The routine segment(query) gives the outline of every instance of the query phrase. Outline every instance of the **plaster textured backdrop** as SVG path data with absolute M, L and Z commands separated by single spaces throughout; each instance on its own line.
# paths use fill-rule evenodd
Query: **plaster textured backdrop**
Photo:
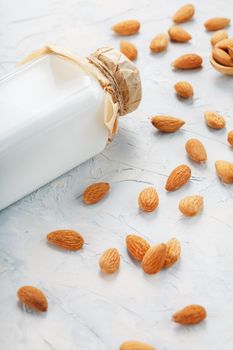
M 233 162 L 233 151 L 226 143 L 226 130 L 210 131 L 204 123 L 203 112 L 207 110 L 220 110 L 226 117 L 228 131 L 233 128 L 233 78 L 222 76 L 212 69 L 208 60 L 210 49 L 209 41 L 211 34 L 204 31 L 203 23 L 208 17 L 232 15 L 233 11 L 232 1 L 206 0 L 193 1 L 196 7 L 195 19 L 183 26 L 193 34 L 193 40 L 186 44 L 169 44 L 167 52 L 156 55 L 151 54 L 148 48 L 151 38 L 156 34 L 167 30 L 171 23 L 171 16 L 183 1 L 125 0 L 112 1 L 102 0 L 58 0 L 22 1 L 1 0 L 0 41 L 0 75 L 7 73 L 29 52 L 49 42 L 54 42 L 67 47 L 80 55 L 86 55 L 101 46 L 110 45 L 118 48 L 120 39 L 110 32 L 111 24 L 123 19 L 138 18 L 142 24 L 141 33 L 129 38 L 139 49 L 137 64 L 141 72 L 143 87 L 143 100 L 138 110 L 131 115 L 120 120 L 120 130 L 114 140 L 102 153 L 15 204 L 0 213 L 0 276 L 1 280 L 0 307 L 0 342 L 2 350 L 76 350 L 117 350 L 120 343 L 129 339 L 138 339 L 152 344 L 159 350 L 177 349 L 182 350 L 233 349 L 233 253 L 233 188 L 220 183 L 214 169 L 214 161 L 222 158 Z M 182 241 L 182 258 L 175 266 L 154 276 L 146 276 L 125 252 L 125 236 L 129 233 L 135 233 L 143 236 L 155 243 L 167 240 L 174 236 Z M 84 249 L 76 253 L 66 253 L 48 246 L 45 239 L 47 232 L 60 228 L 71 228 L 82 232 L 86 242 Z M 16 292 L 19 286 L 30 284 L 40 287 L 46 294 L 49 302 L 49 311 L 42 315 L 27 312 L 17 303 Z M 170 321 L 173 312 L 189 303 L 198 303 L 207 307 L 208 317 L 206 321 L 194 327 L 181 327 Z M 152 128 L 149 118 L 156 113 L 171 114 L 185 119 L 187 123 L 181 131 L 172 135 L 160 135 Z M 175 193 L 165 193 L 164 184 L 171 169 L 183 162 L 192 166 L 192 178 L 189 184 Z M 81 194 L 86 185 L 98 181 L 107 181 L 111 183 L 111 193 L 103 202 L 88 208 L 82 203 Z M 98 260 L 102 251 L 111 246 L 119 248 L 122 259 L 119 273 L 105 277 L 98 272 Z M 203 213 L 195 218 L 183 218 L 178 210 L 178 202 L 184 195 L 199 194 L 205 197 L 205 207 Z M 170 66 L 175 57 L 187 52 L 196 52 L 204 57 L 203 69 L 189 72 L 173 72 Z M 137 207 L 137 194 L 147 185 L 156 186 L 160 199 L 160 205 L 157 211 L 151 214 L 140 213 Z M 187 159 L 184 149 L 185 141 L 194 136 L 205 144 L 208 154 L 207 165 L 196 165 Z M 181 101 L 173 93 L 173 84 L 180 80 L 188 80 L 194 85 L 195 95 L 193 101 Z M 233 34 L 232 26 L 228 32 Z

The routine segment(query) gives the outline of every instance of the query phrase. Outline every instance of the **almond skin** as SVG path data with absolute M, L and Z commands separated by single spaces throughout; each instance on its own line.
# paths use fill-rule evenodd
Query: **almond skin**
M 218 31 L 212 36 L 211 40 L 211 44 L 214 46 L 219 42 L 223 40 L 228 38 L 228 33 L 224 30 L 220 30 Z
M 169 27 L 168 33 L 170 37 L 171 40 L 177 42 L 187 42 L 192 39 L 192 36 L 184 29 L 178 26 L 174 26 L 170 28 Z
M 193 16 L 195 12 L 195 8 L 194 5 L 190 4 L 186 4 L 177 10 L 173 17 L 173 21 L 177 23 L 182 23 L 190 20 Z
M 204 23 L 206 30 L 210 31 L 214 31 L 219 30 L 224 28 L 230 24 L 230 20 L 229 18 L 221 17 L 215 17 L 217 18 L 212 18 L 208 20 Z
M 181 253 L 181 246 L 179 240 L 175 239 L 177 238 L 173 238 L 167 242 L 166 245 L 166 256 L 163 268 L 167 268 L 172 266 L 173 265 L 179 260 Z
M 229 144 L 233 147 L 233 130 L 229 132 L 227 138 Z
M 168 191 L 174 191 L 178 189 L 188 182 L 191 176 L 191 171 L 190 167 L 184 164 L 182 164 L 174 169 L 170 174 L 168 178 L 166 183 L 165 188 Z
M 151 120 L 152 125 L 160 131 L 166 133 L 171 133 L 175 132 L 181 128 L 185 123 L 185 121 L 181 119 L 176 118 L 171 116 L 161 115 L 155 115 L 157 116 L 153 116 Z
M 197 324 L 204 320 L 206 318 L 207 314 L 205 308 L 199 305 L 194 305 L 194 304 L 185 307 L 179 311 L 174 314 L 172 318 L 174 319 L 172 320 L 182 325 L 190 325 Z
M 212 52 L 213 58 L 219 63 L 225 66 L 232 67 L 233 65 L 233 61 L 230 55 L 225 51 L 224 50 L 217 47 L 214 47 L 214 48 Z
M 226 38 L 228 39 L 224 39 L 218 42 L 217 43 L 215 46 L 216 48 L 220 48 L 224 50 L 227 50 L 229 46 L 233 46 L 233 38 Z
M 109 248 L 111 249 L 107 249 L 101 256 L 99 261 L 99 265 L 102 272 L 107 274 L 111 274 L 118 270 L 120 265 L 120 256 L 117 249 L 115 248 Z
M 177 94 L 181 97 L 185 99 L 187 99 L 193 97 L 194 93 L 192 85 L 188 82 L 184 81 L 179 81 L 181 82 L 177 82 L 174 86 L 174 88 Z
M 219 177 L 224 183 L 228 184 L 232 184 L 233 182 L 233 163 L 227 161 L 221 160 L 219 160 L 215 162 L 215 166 L 217 173 Z
M 32 309 L 40 312 L 44 312 L 47 311 L 48 307 L 48 303 L 46 298 L 43 292 L 37 288 L 32 286 L 24 286 L 20 288 L 19 288 L 17 292 L 18 297 L 22 304 L 23 304 Z
M 194 216 L 200 213 L 203 208 L 203 197 L 201 196 L 195 195 L 197 196 L 187 196 L 182 199 L 181 200 L 179 203 L 179 210 L 186 216 Z
M 208 111 L 204 113 L 206 123 L 210 128 L 217 129 L 223 129 L 225 126 L 225 121 L 224 117 L 223 117 L 216 112 L 210 111 Z
M 150 44 L 150 48 L 152 52 L 158 53 L 163 51 L 167 48 L 168 44 L 168 36 L 166 34 L 162 33 L 160 34 L 159 34 L 153 38 Z
M 119 35 L 126 36 L 135 34 L 139 31 L 140 27 L 140 22 L 137 20 L 127 20 L 116 23 L 115 25 L 113 25 L 112 29 L 115 33 Z
M 142 267 L 145 273 L 150 274 L 154 274 L 160 271 L 164 265 L 165 260 L 166 256 L 166 245 L 162 243 L 157 245 L 156 245 L 148 249 L 142 261 Z
M 120 350 L 156 350 L 156 349 L 148 344 L 142 342 L 136 341 L 127 341 L 123 343 L 122 343 L 119 349 Z
M 83 247 L 84 241 L 83 237 L 77 232 L 72 230 L 58 230 L 52 232 L 47 235 L 47 239 L 49 243 L 58 247 L 66 250 L 75 251 L 80 249 Z
M 120 44 L 120 50 L 126 57 L 132 61 L 136 59 L 137 57 L 137 49 L 134 44 L 130 43 L 132 42 L 125 41 L 121 41 Z
M 191 160 L 197 163 L 201 163 L 206 161 L 207 159 L 207 154 L 204 146 L 198 139 L 194 139 L 194 138 L 188 140 L 185 145 L 185 148 L 188 155 Z
M 145 254 L 150 247 L 150 244 L 143 238 L 139 236 L 135 235 L 127 235 L 126 239 L 126 243 L 127 249 L 129 253 L 134 259 L 141 262 Z
M 199 55 L 195 54 L 185 54 L 175 59 L 177 60 L 173 61 L 172 66 L 177 69 L 182 69 L 186 70 L 200 68 L 202 64 L 202 59 Z
M 152 187 L 148 187 L 146 188 L 140 192 L 138 199 L 138 203 L 139 207 L 142 211 L 148 212 L 152 212 L 153 211 L 158 207 L 159 203 L 159 198 L 156 190 Z
M 83 193 L 83 200 L 85 204 L 90 205 L 95 204 L 101 200 L 106 196 L 109 191 L 110 187 L 109 183 L 101 182 L 100 183 L 96 183 L 91 185 L 87 187 Z

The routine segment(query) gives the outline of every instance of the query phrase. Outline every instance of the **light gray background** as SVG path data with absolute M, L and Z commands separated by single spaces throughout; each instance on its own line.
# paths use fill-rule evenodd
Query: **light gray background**
M 226 116 L 228 130 L 233 129 L 233 78 L 222 76 L 211 68 L 208 59 L 210 48 L 209 41 L 211 34 L 204 31 L 203 23 L 208 17 L 233 15 L 233 5 L 231 0 L 223 2 L 215 0 L 193 1 L 196 6 L 195 19 L 183 25 L 193 36 L 193 40 L 186 44 L 169 44 L 167 52 L 157 55 L 151 54 L 148 47 L 153 36 L 168 29 L 171 24 L 171 16 L 183 1 L 145 0 L 91 1 L 65 0 L 19 0 L 0 0 L 0 74 L 6 74 L 26 54 L 48 42 L 55 42 L 71 49 L 80 55 L 86 55 L 101 46 L 110 45 L 118 48 L 120 39 L 111 33 L 110 26 L 121 19 L 138 18 L 142 24 L 141 33 L 129 38 L 139 49 L 137 64 L 141 72 L 143 87 L 143 100 L 139 109 L 131 115 L 120 120 L 120 131 L 112 143 L 99 155 L 0 213 L 0 327 L 0 350 L 40 350 L 44 349 L 71 350 L 114 350 L 119 348 L 119 344 L 128 339 L 146 340 L 160 350 L 176 349 L 183 350 L 232 349 L 233 345 L 233 197 L 233 188 L 220 183 L 214 169 L 214 161 L 222 158 L 233 162 L 233 151 L 226 143 L 227 130 L 213 131 L 207 128 L 203 119 L 203 112 L 207 110 L 218 110 Z M 137 233 L 155 243 L 167 240 L 174 236 L 180 239 L 182 244 L 182 259 L 175 266 L 154 276 L 146 276 L 127 254 L 125 247 L 125 236 L 129 233 Z M 49 231 L 61 228 L 72 228 L 81 232 L 86 242 L 84 249 L 76 253 L 67 253 L 52 248 L 46 244 L 46 235 Z M 31 284 L 39 287 L 46 293 L 49 303 L 48 313 L 41 315 L 26 312 L 18 305 L 16 295 L 19 286 Z M 170 321 L 173 312 L 189 303 L 198 303 L 205 306 L 208 312 L 206 321 L 195 327 L 181 327 Z M 152 127 L 149 120 L 152 115 L 158 113 L 171 114 L 185 119 L 187 123 L 182 130 L 173 135 L 159 135 Z M 164 189 L 166 178 L 172 168 L 182 163 L 186 163 L 192 166 L 192 178 L 189 184 L 175 193 L 166 193 Z M 80 197 L 85 186 L 95 181 L 107 181 L 111 183 L 111 193 L 103 202 L 91 207 L 85 207 Z M 111 246 L 119 248 L 121 256 L 121 265 L 119 273 L 105 277 L 98 272 L 98 260 L 102 251 Z M 187 52 L 200 53 L 204 59 L 203 70 L 188 72 L 173 72 L 169 64 L 178 56 Z M 199 194 L 205 197 L 205 207 L 202 214 L 195 218 L 183 218 L 178 209 L 178 202 L 184 195 Z M 138 192 L 148 185 L 155 186 L 159 193 L 160 205 L 156 212 L 148 215 L 139 212 L 137 205 Z M 191 163 L 187 158 L 184 149 L 185 142 L 192 137 L 197 137 L 205 144 L 208 154 L 208 163 L 202 166 Z M 181 101 L 174 95 L 173 84 L 179 80 L 189 80 L 193 85 L 196 93 L 193 101 Z M 228 33 L 233 33 L 231 26 Z

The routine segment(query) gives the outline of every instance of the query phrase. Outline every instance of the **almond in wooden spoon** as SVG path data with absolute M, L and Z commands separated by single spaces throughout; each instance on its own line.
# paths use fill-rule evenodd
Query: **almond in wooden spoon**
M 219 42 L 223 40 L 228 38 L 228 33 L 224 30 L 219 30 L 212 36 L 211 40 L 211 44 L 214 46 Z

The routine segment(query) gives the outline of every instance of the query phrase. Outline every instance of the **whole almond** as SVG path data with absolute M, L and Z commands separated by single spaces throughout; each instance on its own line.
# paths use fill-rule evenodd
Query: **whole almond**
M 195 12 L 195 10 L 194 5 L 190 4 L 186 4 L 177 10 L 173 17 L 173 21 L 177 23 L 182 23 L 190 20 L 193 16 Z
M 120 350 L 156 350 L 156 349 L 148 344 L 144 343 L 145 342 L 133 341 L 127 341 L 123 343 L 122 343 L 119 349 Z
M 231 58 L 231 59 L 233 63 L 233 47 L 231 46 L 229 46 L 228 49 L 228 53 Z
M 181 97 L 185 99 L 192 98 L 194 93 L 192 85 L 188 82 L 184 81 L 179 81 L 181 82 L 177 82 L 174 86 L 176 93 Z
M 107 249 L 101 256 L 99 262 L 99 264 L 101 271 L 107 274 L 111 274 L 118 270 L 118 269 L 120 265 L 120 256 L 117 249 L 115 248 L 109 248 L 111 249 Z
M 232 130 L 228 133 L 227 138 L 228 142 L 233 148 L 233 130 Z
M 156 53 L 164 51 L 167 48 L 168 44 L 168 36 L 166 34 L 162 33 L 157 35 L 151 40 L 150 47 L 151 51 L 152 51 Z
M 150 244 L 143 238 L 139 236 L 135 235 L 127 235 L 126 239 L 126 243 L 127 249 L 130 255 L 135 259 L 141 262 L 145 254 L 150 247 Z
M 211 40 L 211 44 L 214 46 L 219 42 L 223 40 L 228 38 L 228 33 L 224 30 L 219 30 L 212 36 Z
M 112 28 L 113 31 L 119 35 L 126 36 L 135 34 L 139 31 L 140 27 L 140 22 L 137 20 L 125 20 L 115 24 Z
M 120 50 L 126 57 L 132 61 L 136 59 L 137 57 L 137 49 L 135 45 L 130 42 L 126 41 L 121 41 L 120 44 Z
M 193 139 L 195 138 L 191 139 L 190 139 L 186 142 L 185 147 L 187 153 L 190 159 L 194 161 L 194 162 L 201 163 L 206 161 L 207 159 L 207 154 L 204 145 L 197 139 Z
M 227 161 L 221 160 L 219 160 L 215 162 L 215 166 L 217 173 L 219 177 L 224 183 L 229 184 L 233 183 L 233 163 Z
M 150 274 L 154 274 L 160 271 L 164 265 L 164 264 L 166 257 L 166 245 L 162 243 L 157 245 L 156 245 L 148 249 L 142 261 L 142 267 L 145 273 Z
M 195 195 L 197 196 L 187 196 L 180 200 L 179 205 L 179 210 L 186 216 L 194 216 L 200 213 L 203 207 L 203 197 L 201 196 Z
M 207 315 L 205 308 L 199 305 L 194 305 L 194 304 L 185 307 L 174 314 L 172 318 L 173 318 L 173 321 L 183 325 L 191 325 L 199 323 L 205 319 Z
M 47 235 L 47 239 L 49 243 L 58 247 L 66 250 L 75 251 L 80 249 L 83 247 L 84 241 L 83 237 L 78 232 L 71 230 L 57 230 L 52 232 Z
M 43 292 L 39 289 L 35 287 L 31 286 L 24 286 L 20 288 L 19 288 L 17 292 L 18 297 L 21 302 L 21 303 L 34 310 L 38 311 L 43 312 L 47 311 L 48 307 L 48 303 L 46 298 Z
M 156 115 L 151 118 L 151 121 L 152 125 L 160 131 L 166 133 L 172 133 L 180 129 L 185 123 L 185 121 L 181 119 L 176 118 L 171 116 L 161 115 Z
M 188 182 L 191 176 L 191 171 L 190 167 L 184 164 L 182 164 L 175 168 L 170 174 L 166 182 L 165 189 L 168 191 L 174 191 L 178 189 L 182 186 Z
M 204 23 L 206 30 L 210 31 L 214 31 L 219 30 L 224 28 L 230 24 L 230 20 L 229 18 L 221 17 L 215 17 L 217 18 L 212 18 L 208 20 Z
M 174 26 L 170 28 L 169 27 L 168 33 L 172 41 L 181 42 L 187 42 L 192 39 L 192 36 L 184 29 L 178 26 Z
M 109 191 L 110 187 L 109 183 L 101 182 L 100 183 L 96 183 L 91 185 L 87 187 L 83 193 L 83 199 L 84 203 L 90 205 L 95 204 L 101 200 L 106 196 Z
M 179 260 L 181 252 L 181 246 L 179 240 L 175 239 L 177 238 L 173 238 L 167 242 L 166 245 L 166 256 L 165 261 L 163 267 L 166 268 L 170 267 L 171 266 L 177 262 Z
M 152 212 L 153 211 L 158 207 L 159 203 L 159 198 L 156 190 L 152 187 L 148 187 L 146 188 L 140 192 L 138 199 L 138 203 L 139 207 L 142 211 L 148 212 Z
M 215 47 L 220 48 L 224 50 L 227 50 L 229 46 L 233 46 L 233 38 L 226 38 L 228 39 L 224 39 L 218 42 L 217 43 L 215 46 Z
M 206 123 L 210 128 L 217 129 L 221 129 L 225 127 L 225 121 L 224 117 L 219 114 L 219 113 L 212 111 L 208 111 L 204 113 Z
M 214 47 L 212 53 L 214 59 L 219 63 L 225 66 L 233 67 L 233 61 L 230 55 L 225 51 L 224 50 L 217 47 Z
M 195 69 L 201 67 L 202 63 L 202 59 L 199 55 L 195 54 L 184 54 L 176 59 L 176 60 L 172 62 L 172 66 L 177 69 L 182 69 L 186 70 L 191 69 Z

